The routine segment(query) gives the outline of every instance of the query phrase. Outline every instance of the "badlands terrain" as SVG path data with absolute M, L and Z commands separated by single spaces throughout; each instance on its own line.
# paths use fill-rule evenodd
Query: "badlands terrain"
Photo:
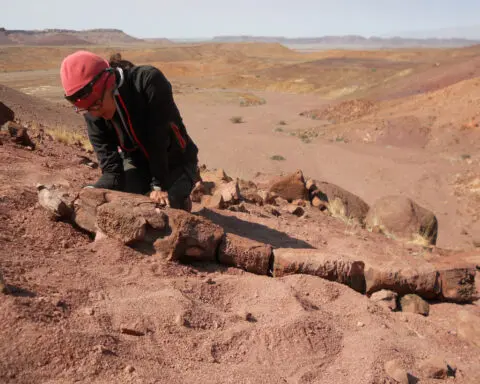
M 301 53 L 276 43 L 222 43 L 180 44 L 95 38 L 56 34 L 48 46 L 7 42 L 0 46 L 0 101 L 14 112 L 15 118 L 0 108 L 0 176 L 0 269 L 5 293 L 0 295 L 0 383 L 19 383 L 435 383 L 441 380 L 458 383 L 480 383 L 480 309 L 478 295 L 480 252 L 480 46 L 441 49 L 327 50 Z M 111 194 L 90 196 L 81 188 L 99 177 L 95 156 L 89 148 L 82 117 L 63 101 L 58 73 L 62 57 L 84 47 L 107 58 L 116 51 L 135 64 L 156 64 L 171 80 L 177 102 L 191 136 L 199 145 L 204 184 L 195 191 L 193 212 L 178 222 L 176 213 L 166 209 L 155 242 L 117 231 L 108 218 L 121 221 L 130 214 L 119 206 L 141 207 L 140 197 Z M 201 250 L 199 254 L 172 242 L 161 241 L 165 224 L 174 234 L 182 230 L 181 221 Z M 45 197 L 63 193 L 70 199 L 61 215 L 45 202 Z M 100 202 L 83 222 L 77 212 L 97 198 Z M 207 247 L 200 228 L 214 231 L 217 242 Z M 137 214 L 149 223 L 158 208 Z

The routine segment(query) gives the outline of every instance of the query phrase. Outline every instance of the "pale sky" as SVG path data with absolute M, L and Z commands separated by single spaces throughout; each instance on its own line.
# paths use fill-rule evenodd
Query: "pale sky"
M 480 25 L 480 0 L 271 0 L 237 0 L 233 2 L 226 0 L 86 0 L 0 0 L 0 26 L 9 29 L 35 29 L 56 28 L 71 29 L 116 28 L 136 37 L 156 37 L 179 38 L 210 37 L 218 35 L 252 35 L 298 37 L 355 34 L 367 37 L 374 35 L 390 35 L 406 31 L 445 28 Z

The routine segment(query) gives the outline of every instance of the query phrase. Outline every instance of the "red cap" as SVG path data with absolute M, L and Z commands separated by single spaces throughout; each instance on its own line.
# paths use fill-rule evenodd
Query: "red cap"
M 101 57 L 90 52 L 80 50 L 66 57 L 62 62 L 60 72 L 61 80 L 65 95 L 69 96 L 80 90 L 91 81 L 97 75 L 106 69 L 110 67 L 108 62 Z M 105 86 L 112 85 L 114 81 L 114 76 L 110 77 L 110 81 L 106 85 L 105 82 L 109 74 L 105 73 L 95 84 L 92 91 L 92 94 L 85 99 L 79 100 L 74 104 L 78 107 L 85 108 L 91 105 L 96 100 L 100 98 Z

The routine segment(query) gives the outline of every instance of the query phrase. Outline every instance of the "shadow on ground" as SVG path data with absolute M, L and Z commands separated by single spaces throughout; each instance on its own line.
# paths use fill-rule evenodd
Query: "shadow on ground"
M 263 225 L 242 220 L 236 217 L 226 216 L 208 209 L 204 208 L 195 214 L 197 214 L 210 220 L 214 223 L 224 228 L 226 232 L 251 239 L 260 242 L 271 245 L 275 248 L 315 248 L 305 241 L 294 238 L 283 232 L 281 232 Z

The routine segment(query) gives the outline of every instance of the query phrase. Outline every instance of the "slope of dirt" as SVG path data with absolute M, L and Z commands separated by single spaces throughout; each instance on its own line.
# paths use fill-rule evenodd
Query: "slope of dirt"
M 421 365 L 427 358 L 438 357 L 456 369 L 455 383 L 474 383 L 480 380 L 478 348 L 457 336 L 454 313 L 460 309 L 480 315 L 479 305 L 432 304 L 429 318 L 410 313 L 388 311 L 347 287 L 311 276 L 298 275 L 276 278 L 253 275 L 234 268 L 227 268 L 216 265 L 184 265 L 166 262 L 157 255 L 144 254 L 110 240 L 93 241 L 67 223 L 53 221 L 37 203 L 35 183 L 58 183 L 78 188 L 98 177 L 98 172 L 79 164 L 77 156 L 86 153 L 46 140 L 33 152 L 5 143 L 0 152 L 0 176 L 9 182 L 0 185 L 0 269 L 12 294 L 0 296 L 0 379 L 3 383 L 47 382 L 116 383 L 204 383 L 319 383 L 377 383 L 390 382 L 383 365 L 394 358 L 413 375 L 428 383 Z M 364 252 L 370 248 L 394 243 L 374 234 L 366 240 L 339 222 L 324 216 L 308 219 L 319 221 L 309 229 L 306 221 L 293 216 L 279 221 L 231 212 L 223 219 L 227 227 L 243 229 L 246 236 L 256 236 L 260 230 L 272 240 L 295 247 L 307 242 L 318 244 L 330 243 Z
M 110 29 L 96 29 L 79 31 L 59 29 L 48 29 L 44 30 L 3 30 L 6 39 L 0 40 L 0 44 L 10 44 L 39 45 L 88 45 L 92 44 L 101 45 L 115 44 L 136 43 L 142 42 L 142 40 L 133 37 L 120 30 Z
M 80 132 L 85 132 L 85 124 L 83 116 L 75 113 L 72 108 L 65 104 L 54 103 L 32 96 L 26 94 L 0 84 L 0 100 L 13 109 L 18 120 L 28 125 L 34 124 L 46 126 L 50 128 L 70 130 Z

